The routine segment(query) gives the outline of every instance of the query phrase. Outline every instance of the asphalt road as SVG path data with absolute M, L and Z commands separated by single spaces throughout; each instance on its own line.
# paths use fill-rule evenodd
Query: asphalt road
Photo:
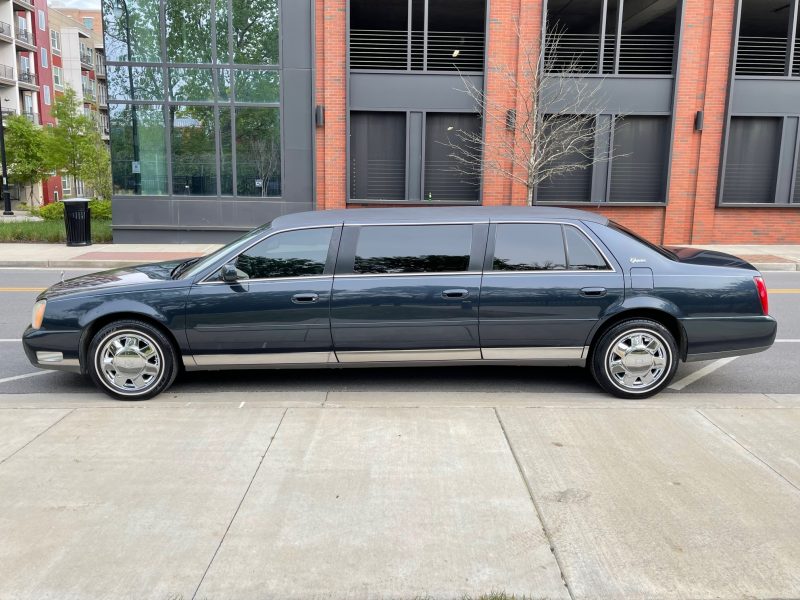
M 360 369 L 245 371 L 185 374 L 175 384 L 171 391 L 185 393 L 278 391 L 287 392 L 329 391 L 334 392 L 418 392 L 422 391 L 479 392 L 601 393 L 586 370 L 577 368 L 487 367 L 478 368 Z M 770 293 L 770 313 L 778 319 L 778 342 L 767 352 L 721 361 L 681 364 L 672 385 L 662 394 L 699 393 L 800 393 L 800 276 L 799 272 L 773 272 L 764 274 L 770 291 L 785 290 L 785 293 Z M 59 392 L 79 394 L 95 390 L 89 381 L 75 374 L 37 370 L 29 364 L 18 340 L 30 318 L 30 311 L 38 290 L 59 281 L 60 269 L 0 269 L 0 394 Z M 67 278 L 90 271 L 66 271 Z

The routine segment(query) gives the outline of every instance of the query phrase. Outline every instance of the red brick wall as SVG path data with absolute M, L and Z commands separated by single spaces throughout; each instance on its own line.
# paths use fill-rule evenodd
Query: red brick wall
M 730 243 L 800 243 L 800 212 L 795 208 L 716 208 L 721 146 L 724 127 L 736 0 L 684 0 L 681 44 L 677 71 L 673 142 L 667 206 L 637 206 L 609 205 L 580 207 L 610 217 L 657 243 L 677 244 Z M 325 127 L 317 130 L 317 207 L 323 209 L 344 207 L 346 195 L 346 0 L 316 0 L 317 22 L 317 102 L 325 106 Z M 540 41 L 542 22 L 542 0 L 491 0 L 487 26 L 488 62 L 486 73 L 487 103 L 502 111 L 520 108 L 522 100 L 498 71 L 498 67 L 524 72 L 524 47 L 536 47 Z M 488 169 L 483 176 L 483 205 L 526 204 L 525 186 Z M 488 118 L 484 120 L 487 145 L 491 147 L 502 136 L 511 136 L 499 120 Z M 695 114 L 702 110 L 704 114 L 703 132 L 694 131 Z M 519 148 L 524 148 L 524 141 L 518 137 L 515 142 Z M 518 166 L 514 171 L 518 177 L 523 175 Z

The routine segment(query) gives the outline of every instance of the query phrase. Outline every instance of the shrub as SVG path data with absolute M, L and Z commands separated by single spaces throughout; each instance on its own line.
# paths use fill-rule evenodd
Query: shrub
M 37 212 L 39 216 L 48 221 L 63 220 L 64 218 L 64 206 L 62 202 L 59 201 L 40 207 Z
M 112 219 L 111 200 L 96 199 L 89 202 L 90 213 L 92 219 L 108 220 Z

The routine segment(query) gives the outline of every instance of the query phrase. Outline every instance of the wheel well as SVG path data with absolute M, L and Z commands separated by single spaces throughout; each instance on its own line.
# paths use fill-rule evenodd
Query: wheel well
M 85 373 L 86 358 L 91 340 L 98 331 L 105 326 L 115 321 L 129 319 L 142 321 L 158 329 L 171 343 L 175 352 L 176 356 L 180 357 L 181 353 L 176 339 L 170 330 L 161 323 L 149 316 L 139 313 L 112 313 L 99 317 L 93 321 L 85 328 L 81 338 L 80 349 L 80 363 Z M 179 357 L 177 363 L 179 368 L 182 368 L 182 362 Z
M 687 349 L 687 340 L 685 332 L 677 318 L 670 314 L 656 309 L 632 309 L 613 316 L 603 323 L 593 335 L 590 344 L 591 351 L 594 351 L 595 344 L 606 331 L 620 322 L 631 319 L 643 318 L 653 320 L 661 324 L 672 334 L 678 345 L 680 358 L 685 360 Z

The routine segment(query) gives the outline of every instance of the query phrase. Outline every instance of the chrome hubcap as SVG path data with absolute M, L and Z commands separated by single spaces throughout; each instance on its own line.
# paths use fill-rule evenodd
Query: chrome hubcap
M 606 367 L 611 379 L 618 388 L 629 392 L 644 392 L 658 384 L 668 370 L 671 358 L 668 346 L 661 336 L 650 330 L 643 329 L 627 332 L 616 338 L 610 347 L 606 360 Z
M 98 370 L 105 384 L 115 391 L 124 394 L 138 394 L 154 386 L 160 379 L 163 373 L 163 356 L 155 341 L 148 336 L 139 332 L 125 331 L 112 333 L 99 347 L 97 355 Z

